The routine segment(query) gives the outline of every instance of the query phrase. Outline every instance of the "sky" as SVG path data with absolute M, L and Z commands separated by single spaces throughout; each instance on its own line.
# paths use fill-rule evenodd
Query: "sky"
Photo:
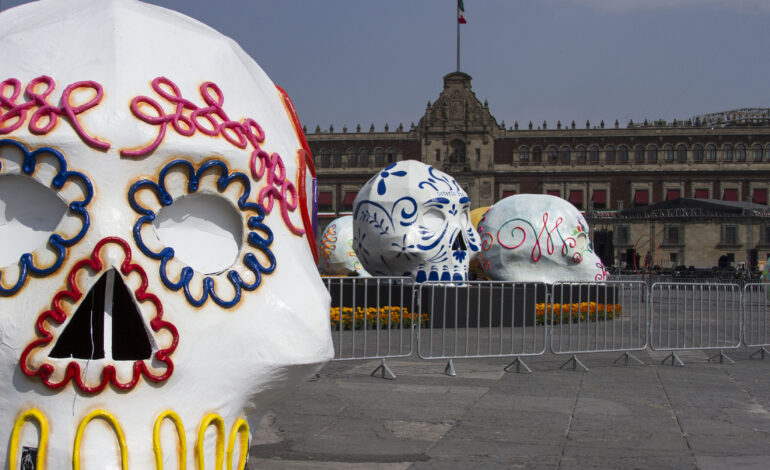
M 748 107 L 770 107 L 770 0 L 464 0 L 466 24 L 461 26 L 460 70 L 470 75 L 477 99 L 488 102 L 492 115 L 510 127 L 516 121 L 521 125 L 576 121 L 580 127 L 587 121 L 626 124 L 629 120 L 689 118 L 695 115 Z M 309 128 L 365 128 L 416 124 L 441 91 L 444 75 L 457 70 L 456 0 L 150 0 L 155 4 L 181 12 L 209 25 L 237 41 L 292 98 L 301 121 Z M 0 9 L 4 10 L 28 1 L 0 0 Z

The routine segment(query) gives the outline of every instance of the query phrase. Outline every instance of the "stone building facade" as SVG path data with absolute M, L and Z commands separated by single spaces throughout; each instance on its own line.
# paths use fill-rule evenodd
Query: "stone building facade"
M 628 251 L 652 251 L 657 265 L 715 266 L 723 254 L 735 264 L 748 261 L 749 265 L 770 253 L 769 234 L 764 215 L 770 189 L 770 109 L 746 109 L 700 116 L 685 120 L 632 123 L 515 123 L 511 127 L 499 122 L 491 115 L 488 104 L 479 100 L 471 88 L 471 77 L 459 71 L 444 76 L 444 87 L 435 103 L 429 104 L 416 125 L 375 131 L 374 127 L 306 132 L 316 165 L 319 185 L 319 227 L 340 214 L 350 213 L 357 190 L 377 171 L 395 161 L 415 158 L 453 175 L 469 194 L 474 208 L 492 205 L 496 201 L 511 194 L 534 193 L 559 195 L 585 212 L 594 230 L 594 244 L 607 265 L 623 265 L 634 256 Z M 683 198 L 753 204 L 740 215 L 713 210 L 704 218 L 677 216 L 676 211 L 643 215 L 638 209 Z M 675 245 L 660 242 L 675 232 L 674 225 L 684 226 Z M 718 233 L 719 241 L 711 240 Z

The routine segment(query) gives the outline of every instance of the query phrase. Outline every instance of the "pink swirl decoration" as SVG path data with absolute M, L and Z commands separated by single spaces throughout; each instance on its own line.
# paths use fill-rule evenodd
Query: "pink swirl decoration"
M 605 267 L 602 262 L 598 262 L 600 263 L 596 263 L 596 267 L 600 269 L 602 271 L 596 275 L 595 278 L 596 281 L 603 281 L 607 279 L 607 273 Z

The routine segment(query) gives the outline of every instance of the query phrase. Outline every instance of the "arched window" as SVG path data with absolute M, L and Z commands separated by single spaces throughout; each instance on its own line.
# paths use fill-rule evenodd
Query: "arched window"
M 357 167 L 358 165 L 358 155 L 356 149 L 352 148 L 348 148 L 347 153 L 348 160 L 347 163 L 348 167 Z
M 359 162 L 362 167 L 369 167 L 370 165 L 370 159 L 369 152 L 367 148 L 360 148 L 359 151 Z
M 558 163 L 558 157 L 557 150 L 555 146 L 550 146 L 547 151 L 548 161 L 549 164 L 554 164 Z
M 323 168 L 327 168 L 331 166 L 331 152 L 327 149 L 322 149 L 320 153 L 321 165 L 319 165 Z
M 766 148 L 765 149 L 765 161 L 770 161 L 770 144 L 767 144 Z
M 375 166 L 380 167 L 384 166 L 385 162 L 385 153 L 383 149 L 381 148 L 376 148 L 375 151 Z
M 647 161 L 651 163 L 656 163 L 658 159 L 658 149 L 656 145 L 649 145 L 647 148 Z
M 644 147 L 641 145 L 636 145 L 634 148 L 634 162 L 638 164 L 643 164 L 645 160 L 645 154 Z
M 616 152 L 614 146 L 609 145 L 605 149 L 605 161 L 609 163 L 613 163 L 615 162 Z
M 665 145 L 663 149 L 664 153 L 664 161 L 668 163 L 670 163 L 674 161 L 674 149 L 672 145 L 668 144 L 666 145 Z
M 736 161 L 743 162 L 747 161 L 746 160 L 746 146 L 742 144 L 738 144 L 735 148 L 735 157 Z
M 586 154 L 587 156 L 586 147 L 584 146 L 578 146 L 576 150 L 577 158 L 578 163 L 585 163 L 586 161 Z
M 623 145 L 618 148 L 618 161 L 622 163 L 627 163 L 629 159 L 629 150 L 627 146 Z
M 565 164 L 569 164 L 571 160 L 571 151 L 569 147 L 568 146 L 564 146 L 560 148 L 559 156 L 561 163 Z
M 530 156 L 530 154 L 529 147 L 525 146 L 521 146 L 519 150 L 519 161 L 523 163 L 525 163 L 529 162 Z
M 704 158 L 704 149 L 702 145 L 698 144 L 696 144 L 693 148 L 693 158 L 695 162 L 702 162 Z
M 542 161 L 542 149 L 538 146 L 532 148 L 532 161 L 535 163 L 541 163 Z
M 687 161 L 687 147 L 683 144 L 679 144 L 677 147 L 676 153 L 677 157 L 677 162 L 682 163 L 686 163 Z
M 707 161 L 716 161 L 716 153 L 717 155 L 716 146 L 713 144 L 707 144 L 706 149 L 705 156 Z
M 762 157 L 763 151 L 762 146 L 759 144 L 755 144 L 752 148 L 752 158 L 754 162 L 760 162 L 762 161 Z
M 333 166 L 338 168 L 343 166 L 342 165 L 342 152 L 338 149 L 334 149 L 333 152 L 332 157 L 333 155 L 332 162 Z
M 725 144 L 723 148 L 723 161 L 732 161 L 733 159 L 733 146 L 730 144 Z
M 592 162 L 598 162 L 599 160 L 599 150 L 598 146 L 594 145 L 592 145 L 589 149 L 589 160 Z
M 396 151 L 392 148 L 388 148 L 386 152 L 386 159 L 388 164 L 393 163 L 396 161 Z

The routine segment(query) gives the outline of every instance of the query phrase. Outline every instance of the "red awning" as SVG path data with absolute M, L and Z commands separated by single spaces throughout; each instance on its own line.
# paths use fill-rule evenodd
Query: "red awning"
M 318 199 L 318 205 L 321 206 L 331 206 L 332 204 L 333 197 L 331 192 L 319 192 Z
M 763 204 L 767 205 L 767 190 L 765 189 L 754 189 L 753 194 L 753 201 L 754 203 Z
M 548 190 L 546 193 L 546 194 L 554 196 L 561 197 L 561 192 L 558 190 Z
M 738 190 L 736 189 L 725 189 L 723 195 L 723 200 L 728 201 L 738 201 Z
M 357 195 L 357 192 L 346 192 L 344 196 L 343 205 L 346 206 L 352 206 Z
M 569 202 L 572 204 L 577 206 L 582 205 L 583 201 L 583 191 L 581 190 L 571 190 L 569 194 Z
M 505 198 L 511 196 L 516 195 L 516 191 L 503 191 L 502 196 L 502 198 Z
M 679 199 L 681 196 L 681 191 L 678 189 L 668 189 L 666 192 L 666 200 L 670 200 Z
M 607 195 L 606 190 L 594 190 L 592 193 L 592 200 L 594 204 L 606 204 Z
M 696 189 L 695 192 L 694 197 L 697 199 L 708 199 L 709 197 L 709 190 L 707 189 Z
M 649 205 L 649 195 L 648 190 L 645 189 L 635 190 L 634 201 L 634 205 Z

